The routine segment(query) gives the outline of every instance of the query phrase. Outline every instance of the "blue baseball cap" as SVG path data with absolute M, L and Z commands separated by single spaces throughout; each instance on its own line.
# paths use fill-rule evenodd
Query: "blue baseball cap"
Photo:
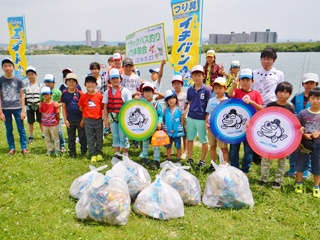
M 112 68 L 109 73 L 109 77 L 110 79 L 115 78 L 119 78 L 120 77 L 120 73 L 118 69 L 114 68 Z
M 164 98 L 165 101 L 169 98 L 175 95 L 176 97 L 177 95 L 174 91 L 170 90 L 167 90 L 165 93 L 165 100 Z
M 41 95 L 46 94 L 52 94 L 52 90 L 48 87 L 43 87 L 41 90 Z
M 241 70 L 239 79 L 246 78 L 253 79 L 253 71 L 251 69 L 247 68 L 245 69 L 243 69 Z
M 44 78 L 44 82 L 48 81 L 51 82 L 55 82 L 55 79 L 53 75 L 51 74 L 46 74 Z

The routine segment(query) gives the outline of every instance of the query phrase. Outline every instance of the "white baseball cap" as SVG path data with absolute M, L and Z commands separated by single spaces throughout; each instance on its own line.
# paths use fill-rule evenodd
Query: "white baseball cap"
M 319 78 L 317 74 L 313 73 L 307 73 L 303 75 L 302 79 L 302 83 L 305 83 L 311 81 L 318 83 L 319 82 Z
M 184 83 L 184 81 L 181 75 L 174 75 L 172 78 L 172 84 L 174 81 L 178 81 L 182 83 L 183 85 Z
M 156 69 L 149 69 L 149 72 L 152 73 L 154 72 L 159 73 L 160 69 L 158 68 L 154 68 Z
M 113 68 L 112 68 L 109 73 L 109 77 L 110 79 L 115 78 L 119 78 L 120 76 L 120 74 L 119 69 Z
M 247 68 L 241 70 L 239 79 L 246 78 L 253 79 L 253 71 L 251 69 Z
M 206 56 L 214 57 L 216 53 L 215 52 L 214 50 L 208 50 L 206 54 Z
M 50 87 L 43 87 L 41 90 L 41 95 L 44 94 L 52 94 L 52 89 L 51 91 Z
M 164 99 L 166 102 L 167 98 L 169 98 L 174 95 L 178 95 L 173 91 L 171 90 L 167 90 L 165 93 L 165 98 Z
M 149 82 L 145 82 L 143 85 L 142 89 L 149 88 L 151 88 L 154 92 L 155 88 L 153 84 Z
M 55 79 L 53 75 L 51 74 L 46 74 L 44 78 L 44 82 L 48 81 L 51 82 L 55 82 Z
M 122 59 L 122 57 L 120 53 L 114 53 L 113 56 L 113 60 L 117 60 Z
M 217 77 L 214 81 L 213 83 L 215 84 L 216 83 L 221 85 L 222 86 L 226 87 L 226 79 L 222 77 Z
M 199 65 L 197 65 L 193 67 L 191 73 L 198 72 L 202 72 L 204 75 L 205 73 L 203 66 Z
M 236 60 L 235 60 L 233 61 L 232 62 L 230 68 L 239 67 L 240 69 L 240 62 Z
M 29 66 L 28 68 L 27 66 L 26 73 L 29 71 L 33 71 L 31 72 L 37 73 L 35 67 Z

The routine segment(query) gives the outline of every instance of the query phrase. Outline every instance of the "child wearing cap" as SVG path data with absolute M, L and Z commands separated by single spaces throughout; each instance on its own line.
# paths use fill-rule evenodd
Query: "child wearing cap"
M 302 181 L 303 173 L 307 168 L 309 160 L 311 158 L 311 171 L 313 175 L 314 179 L 313 193 L 313 197 L 320 198 L 319 184 L 320 180 L 320 123 L 320 87 L 316 87 L 309 91 L 308 99 L 310 104 L 310 108 L 302 110 L 297 117 L 301 124 L 303 132 L 302 136 L 304 141 L 308 142 L 312 142 L 312 150 L 310 149 L 308 154 L 307 152 L 303 153 L 299 151 L 297 155 L 297 160 L 295 168 L 297 172 L 297 178 L 295 188 L 295 192 L 299 194 L 303 194 L 303 186 Z
M 56 156 L 60 156 L 60 150 L 59 127 L 59 123 L 60 117 L 59 108 L 58 106 L 57 108 L 55 103 L 52 99 L 52 91 L 50 87 L 43 87 L 41 90 L 41 96 L 43 100 L 42 104 L 41 102 L 40 112 L 42 115 L 41 124 L 42 122 L 44 132 L 45 134 L 45 139 L 47 150 L 47 156 L 51 155 L 54 151 L 55 155 Z M 52 144 L 52 140 L 54 143 L 54 148 L 53 150 Z
M 108 83 L 105 78 L 105 76 L 101 76 L 100 73 L 100 64 L 97 62 L 92 62 L 89 67 L 92 75 L 93 76 L 97 79 L 97 86 L 96 91 L 102 94 L 108 89 Z
M 185 135 L 183 137 L 183 143 L 184 151 L 181 156 L 181 159 L 185 159 L 187 155 L 187 136 L 186 138 L 187 132 L 187 120 L 186 116 L 188 111 L 188 107 L 189 107 L 187 99 L 187 94 L 183 92 L 181 90 L 184 84 L 184 81 L 181 75 L 176 75 L 172 77 L 172 85 L 176 94 L 177 94 L 178 102 L 178 106 L 184 110 L 184 113 L 182 117 L 183 121 L 183 124 L 182 124 L 184 131 Z
M 277 100 L 268 104 L 267 107 L 279 107 L 284 108 L 290 111 L 294 114 L 295 111 L 292 105 L 287 102 L 287 101 L 291 95 L 293 90 L 293 85 L 288 82 L 284 81 L 284 82 L 279 83 L 275 91 L 276 92 Z M 272 187 L 275 188 L 280 188 L 281 186 L 283 177 L 286 171 L 287 159 L 288 158 L 281 158 L 279 159 L 278 160 L 278 166 L 275 174 L 275 178 Z M 261 164 L 261 179 L 259 183 L 263 186 L 267 183 L 269 175 L 271 163 L 272 163 L 272 159 L 269 159 L 262 157 Z M 276 119 L 270 122 L 278 127 L 280 120 Z
M 113 57 L 109 57 L 108 60 L 108 70 L 112 68 L 113 66 Z
M 121 74 L 122 82 L 121 80 L 121 85 L 129 90 L 133 98 L 138 94 L 140 95 L 139 89 L 140 83 L 141 85 L 140 77 L 136 74 L 133 72 L 134 66 L 133 60 L 129 58 L 125 58 L 123 62 L 123 66 L 124 72 L 125 73 Z
M 183 109 L 178 106 L 178 101 L 177 94 L 173 91 L 168 89 L 165 93 L 165 101 L 167 105 L 167 106 L 164 110 L 163 120 L 164 124 L 163 128 L 167 133 L 170 138 L 170 143 L 164 147 L 168 148 L 167 149 L 167 161 L 172 161 L 171 156 L 171 152 L 173 141 L 177 150 L 177 158 L 176 163 L 180 163 L 181 157 L 181 137 L 185 136 L 182 125 L 185 113 Z
M 192 158 L 193 142 L 198 132 L 199 140 L 202 145 L 202 153 L 201 158 L 196 169 L 199 170 L 200 168 L 205 166 L 205 159 L 208 149 L 208 139 L 207 132 L 205 128 L 206 110 L 207 104 L 211 96 L 211 89 L 202 82 L 205 76 L 204 68 L 200 65 L 195 65 L 192 69 L 191 75 L 194 82 L 194 85 L 190 87 L 187 92 L 187 100 L 189 103 L 189 110 L 187 120 L 187 126 L 188 156 L 189 160 L 188 161 L 191 166 L 193 166 L 194 162 Z
M 210 157 L 215 163 L 216 161 L 216 150 L 217 146 L 220 148 L 223 154 L 224 160 L 225 162 L 229 162 L 229 159 L 228 144 L 222 142 L 215 137 L 212 132 L 210 128 L 210 115 L 214 108 L 221 102 L 227 99 L 225 95 L 226 88 L 226 79 L 222 77 L 217 77 L 214 83 L 213 89 L 215 94 L 215 97 L 210 98 L 207 105 L 206 112 L 207 112 L 206 117 L 206 128 L 208 131 L 208 137 L 210 148 Z M 214 168 L 211 164 L 209 168 L 206 172 L 214 172 Z
M 102 153 L 103 139 L 103 122 L 102 118 L 103 102 L 102 104 L 103 95 L 95 90 L 97 86 L 97 80 L 94 76 L 90 75 L 85 78 L 85 86 L 88 92 L 81 97 L 78 104 L 80 109 L 83 113 L 85 130 L 89 152 L 91 158 L 91 162 L 103 161 Z
M 226 95 L 228 94 L 228 90 L 231 88 L 233 79 L 238 78 L 238 74 L 240 70 L 240 62 L 236 60 L 232 61 L 229 72 L 231 73 L 229 74 L 223 71 L 221 71 L 221 74 L 226 77 L 226 87 L 227 85 Z M 236 87 L 239 88 L 239 87 L 240 86 Z
M 68 73 L 73 73 L 73 70 L 69 68 L 64 69 L 62 70 L 63 80 L 63 84 L 61 84 L 59 89 L 61 92 L 62 93 L 68 88 L 66 84 L 66 77 Z M 77 83 L 76 89 L 79 89 L 77 90 L 82 91 L 81 86 L 78 84 Z
M 107 74 L 106 72 L 105 78 L 108 82 L 110 84 L 109 86 L 111 87 L 110 80 L 109 75 L 110 77 L 110 70 L 116 68 L 114 69 L 118 69 L 120 72 L 120 74 L 123 74 L 124 72 L 124 70 L 122 66 L 122 55 L 119 53 L 114 53 L 112 59 L 113 57 L 113 65 L 110 69 L 109 67 Z
M 32 143 L 34 139 L 33 134 L 34 124 L 35 120 L 38 122 L 42 133 L 42 138 L 44 138 L 44 133 L 42 128 L 41 119 L 41 114 L 39 111 L 39 106 L 41 89 L 43 86 L 43 84 L 37 82 L 36 79 L 37 75 L 36 70 L 34 67 L 30 66 L 26 68 L 26 75 L 29 81 L 30 82 L 25 85 L 24 94 L 25 92 L 25 97 L 26 111 L 28 124 L 29 134 L 28 143 L 30 144 Z M 36 119 L 35 118 L 36 115 Z
M 308 97 L 310 90 L 311 90 L 317 86 L 319 82 L 319 78 L 317 74 L 313 73 L 307 73 L 302 76 L 302 85 L 306 91 L 298 93 L 292 98 L 291 103 L 292 103 L 294 108 L 297 116 L 303 109 L 306 109 L 310 107 L 310 103 L 308 101 Z M 290 168 L 288 172 L 288 176 L 292 177 L 296 177 L 295 168 L 296 161 L 298 149 L 293 153 L 291 154 L 289 160 Z M 308 179 L 311 175 L 310 171 L 311 167 L 311 161 L 309 161 L 308 168 L 303 174 L 303 179 Z
M 223 77 L 222 72 L 224 69 L 222 65 L 221 67 L 217 64 L 216 63 L 216 54 L 214 50 L 208 50 L 206 54 L 206 63 L 204 67 L 204 76 L 203 83 L 205 83 L 211 90 L 213 95 L 214 95 L 213 88 L 213 83 L 217 77 Z
M 61 91 L 55 88 L 54 89 L 55 81 L 55 77 L 51 74 L 46 74 L 44 78 L 44 80 L 45 86 L 49 87 L 51 89 L 52 93 L 52 99 L 56 104 L 56 106 L 60 106 L 61 107 L 60 99 L 61 97 Z M 66 144 L 62 127 L 62 116 L 58 115 L 60 116 L 59 127 L 59 134 L 60 146 L 60 150 L 61 152 L 65 152 L 65 144 Z M 40 98 L 40 102 L 39 106 L 41 109 L 41 104 L 44 100 L 41 94 Z M 61 113 L 61 108 L 60 111 Z
M 12 119 L 12 115 L 14 116 L 19 134 L 20 140 L 20 144 L 23 156 L 28 154 L 27 147 L 27 140 L 23 120 L 25 117 L 25 110 L 24 87 L 24 83 L 18 77 L 14 76 L 13 72 L 15 69 L 12 59 L 7 58 L 2 61 L 2 68 L 5 73 L 4 75 L 0 77 L 0 119 L 5 122 L 6 130 L 6 134 L 7 140 L 9 147 L 9 151 L 8 156 L 12 156 L 15 152 L 15 146 L 13 132 Z
M 79 106 L 78 104 L 80 99 L 83 94 L 80 90 L 77 89 L 78 81 L 76 74 L 72 73 L 68 73 L 65 78 L 65 82 L 67 86 L 67 90 L 63 91 L 62 96 L 61 94 L 62 112 L 63 116 L 66 127 L 67 127 L 68 139 L 69 157 L 76 157 L 76 148 L 75 144 L 76 136 L 76 131 L 78 130 L 79 141 L 81 146 L 81 155 L 85 155 L 87 151 L 87 145 L 86 136 L 84 128 L 84 121 L 82 112 L 79 110 Z
M 120 147 L 123 151 L 123 155 L 128 156 L 128 149 L 130 146 L 128 138 L 123 132 L 120 126 L 119 121 L 119 114 L 120 110 L 124 103 L 132 99 L 131 92 L 127 88 L 120 86 L 121 78 L 120 73 L 118 69 L 111 69 L 109 73 L 109 78 L 112 86 L 109 90 L 105 92 L 103 97 L 104 109 L 104 121 L 106 128 L 111 129 L 113 137 L 113 145 L 115 152 L 115 157 L 121 160 L 120 156 Z
M 236 98 L 241 99 L 247 104 L 251 104 L 255 109 L 259 111 L 259 110 L 263 109 L 263 101 L 261 96 L 259 92 L 251 89 L 251 86 L 254 81 L 253 74 L 252 70 L 248 68 L 241 70 L 239 79 L 234 79 L 231 87 L 228 92 L 229 98 Z M 244 155 L 242 161 L 242 169 L 241 169 L 244 173 L 248 173 L 251 165 L 252 161 L 253 152 L 248 143 L 246 139 L 243 143 L 244 147 Z M 231 165 L 235 167 L 239 168 L 239 152 L 241 143 L 236 144 L 230 144 L 230 149 L 229 153 L 230 157 Z M 240 82 L 241 89 L 236 88 Z
M 157 112 L 158 116 L 157 130 L 160 130 L 162 126 L 163 120 L 163 114 L 161 105 L 158 101 L 154 100 L 154 96 L 155 88 L 153 84 L 148 82 L 143 83 L 142 91 L 143 97 L 150 103 L 154 106 Z M 150 161 L 148 158 L 150 140 L 151 138 L 144 140 L 143 143 L 142 151 L 140 155 L 141 158 L 142 156 L 142 164 L 145 165 L 149 163 Z M 160 166 L 160 147 L 158 146 L 153 146 L 154 152 L 154 159 L 153 168 L 157 170 Z
M 163 59 L 161 63 L 160 69 L 158 68 L 153 69 L 149 69 L 149 71 L 151 74 L 151 79 L 154 86 L 156 92 L 161 92 L 161 88 L 162 84 L 161 80 L 162 78 L 164 65 L 166 64 L 166 61 Z

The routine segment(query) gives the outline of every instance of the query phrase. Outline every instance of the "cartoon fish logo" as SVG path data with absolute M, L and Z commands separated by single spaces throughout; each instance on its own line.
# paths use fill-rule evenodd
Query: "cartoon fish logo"
M 273 143 L 277 142 L 280 138 L 280 141 L 282 141 L 288 137 L 285 133 L 284 135 L 284 130 L 280 125 L 281 121 L 279 119 L 275 119 L 272 121 L 266 121 L 261 127 L 260 131 L 257 132 L 257 134 L 261 137 L 265 136 L 266 137 L 271 139 L 272 143 Z
M 141 127 L 148 122 L 148 118 L 146 118 L 144 114 L 142 114 L 140 109 L 138 108 L 137 108 L 132 112 L 130 112 L 129 116 L 129 120 L 128 125 L 130 126 L 135 125 L 139 125 L 139 127 Z
M 223 115 L 222 123 L 224 123 L 221 126 L 222 129 L 233 128 L 239 129 L 240 127 L 246 123 L 247 119 L 242 117 L 242 115 L 237 113 L 235 109 L 231 109 L 229 113 Z

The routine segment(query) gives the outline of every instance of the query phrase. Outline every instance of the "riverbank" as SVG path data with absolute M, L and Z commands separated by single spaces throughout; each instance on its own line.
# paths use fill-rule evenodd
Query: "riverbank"
M 261 52 L 265 47 L 269 46 L 275 48 L 279 52 L 320 52 L 320 41 L 316 42 L 294 43 L 286 43 L 264 44 L 240 44 L 218 45 L 203 45 L 201 50 L 204 54 L 208 49 L 213 49 L 217 52 L 226 53 L 258 52 Z M 54 54 L 77 55 L 93 55 L 98 52 L 101 55 L 111 55 L 116 52 L 120 52 L 121 54 L 125 54 L 125 46 L 113 47 L 115 46 L 105 46 L 98 48 L 94 48 L 83 45 L 68 45 L 64 46 L 56 46 L 49 50 L 35 50 L 29 53 L 29 55 L 41 55 Z M 0 54 L 3 55 L 9 55 L 9 51 L 2 51 Z M 171 54 L 172 47 L 168 45 L 168 54 Z

